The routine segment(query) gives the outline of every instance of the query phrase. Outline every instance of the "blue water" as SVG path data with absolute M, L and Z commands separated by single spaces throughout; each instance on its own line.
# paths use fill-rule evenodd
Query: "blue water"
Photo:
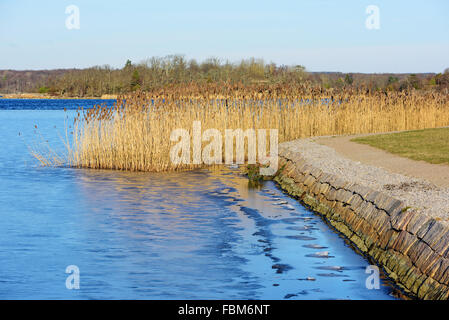
M 116 100 L 109 99 L 105 100 L 101 99 L 28 99 L 0 99 L 0 111 L 3 110 L 64 110 L 64 108 L 68 110 L 76 110 L 82 107 L 85 109 L 91 108 L 95 105 L 99 105 L 104 104 L 111 107 Z
M 114 171 L 40 167 L 27 150 L 37 141 L 46 141 L 57 150 L 62 151 L 65 123 L 69 123 L 74 112 L 62 109 L 75 110 L 82 101 L 85 107 L 100 101 L 82 100 L 0 100 L 0 299 L 393 299 L 390 286 L 382 279 L 380 289 L 367 290 L 365 283 L 368 276 L 364 270 L 370 263 L 352 250 L 344 240 L 327 226 L 320 218 L 283 193 L 270 181 L 260 188 L 249 188 L 247 180 L 234 169 L 202 170 L 180 173 L 135 173 Z M 80 269 L 80 290 L 66 289 L 66 268 L 74 264 Z M 295 210 L 276 203 L 279 199 L 288 201 Z M 324 250 L 330 254 L 323 257 Z

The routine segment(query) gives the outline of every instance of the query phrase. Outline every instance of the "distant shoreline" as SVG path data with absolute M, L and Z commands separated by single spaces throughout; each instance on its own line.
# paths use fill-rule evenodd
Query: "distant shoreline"
M 55 99 L 108 99 L 117 99 L 117 95 L 107 94 L 102 95 L 101 97 L 80 97 L 58 96 L 52 96 L 44 94 L 33 93 L 29 93 L 7 94 L 1 94 L 0 92 L 0 99 L 50 99 L 48 100 Z

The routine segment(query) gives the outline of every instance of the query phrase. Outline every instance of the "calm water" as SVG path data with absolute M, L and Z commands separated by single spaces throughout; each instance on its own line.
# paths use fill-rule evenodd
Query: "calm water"
M 202 170 L 184 173 L 134 173 L 64 168 L 40 168 L 28 152 L 27 145 L 32 145 L 39 133 L 59 150 L 62 145 L 59 135 L 64 135 L 64 122 L 70 120 L 73 111 L 63 112 L 64 107 L 75 110 L 81 102 L 85 107 L 102 101 L 82 100 L 0 100 L 0 299 L 392 299 L 390 288 L 383 283 L 378 291 L 365 288 L 367 261 L 355 252 L 318 217 L 284 194 L 271 181 L 259 189 L 250 189 L 246 179 L 230 168 L 217 171 Z M 71 264 L 80 268 L 80 290 L 66 290 L 66 268 Z M 285 199 L 293 208 L 275 203 Z M 316 281 L 304 280 L 310 276 Z

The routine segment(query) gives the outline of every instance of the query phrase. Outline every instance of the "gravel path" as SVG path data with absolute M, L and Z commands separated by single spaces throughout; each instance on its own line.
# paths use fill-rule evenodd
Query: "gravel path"
M 423 213 L 445 222 L 449 223 L 449 188 L 437 186 L 423 179 L 413 178 L 396 173 L 390 172 L 385 169 L 351 160 L 340 155 L 333 148 L 313 142 L 314 137 L 310 139 L 303 139 L 282 143 L 279 148 L 286 148 L 292 151 L 300 152 L 306 161 L 325 172 L 338 175 L 347 181 L 357 183 L 385 193 L 399 200 L 403 201 L 406 205 L 418 210 Z
M 361 144 L 351 141 L 352 138 L 367 135 L 358 135 L 356 136 L 347 136 L 325 137 L 320 137 L 313 140 L 319 143 L 328 146 L 336 150 L 338 154 L 349 159 L 377 167 L 385 168 L 388 171 L 419 179 L 423 179 L 440 187 L 449 188 L 449 165 L 445 164 L 433 164 L 422 161 L 418 161 L 396 155 L 388 152 L 365 144 Z

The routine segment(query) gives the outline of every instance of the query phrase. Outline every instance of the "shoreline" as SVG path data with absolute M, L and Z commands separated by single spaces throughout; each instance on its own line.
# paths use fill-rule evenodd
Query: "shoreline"
M 8 94 L 1 94 L 0 92 L 0 99 L 30 99 L 30 100 L 34 99 L 38 100 L 42 99 L 43 100 L 66 100 L 64 99 L 71 100 L 116 100 L 118 96 L 118 95 L 105 94 L 100 97 L 80 97 L 58 96 L 52 96 L 43 94 L 33 93 Z
M 407 294 L 420 299 L 440 299 L 444 300 L 449 298 L 449 221 L 438 217 L 439 211 L 430 212 L 417 208 L 410 208 L 408 199 L 380 187 L 369 183 L 382 169 L 371 167 L 374 172 L 363 172 L 358 176 L 350 175 L 349 168 L 355 172 L 360 169 L 355 162 L 347 159 L 343 161 L 331 148 L 317 144 L 307 139 L 303 139 L 280 144 L 279 156 L 281 169 L 274 179 L 282 189 L 322 216 L 338 231 L 348 238 L 353 245 L 382 268 L 388 276 Z M 386 173 L 399 183 L 403 183 L 402 176 Z M 336 163 L 332 161 L 323 162 L 324 158 L 338 158 Z M 384 181 L 384 176 L 379 179 L 388 186 L 389 181 Z M 407 193 L 415 194 L 408 189 Z

